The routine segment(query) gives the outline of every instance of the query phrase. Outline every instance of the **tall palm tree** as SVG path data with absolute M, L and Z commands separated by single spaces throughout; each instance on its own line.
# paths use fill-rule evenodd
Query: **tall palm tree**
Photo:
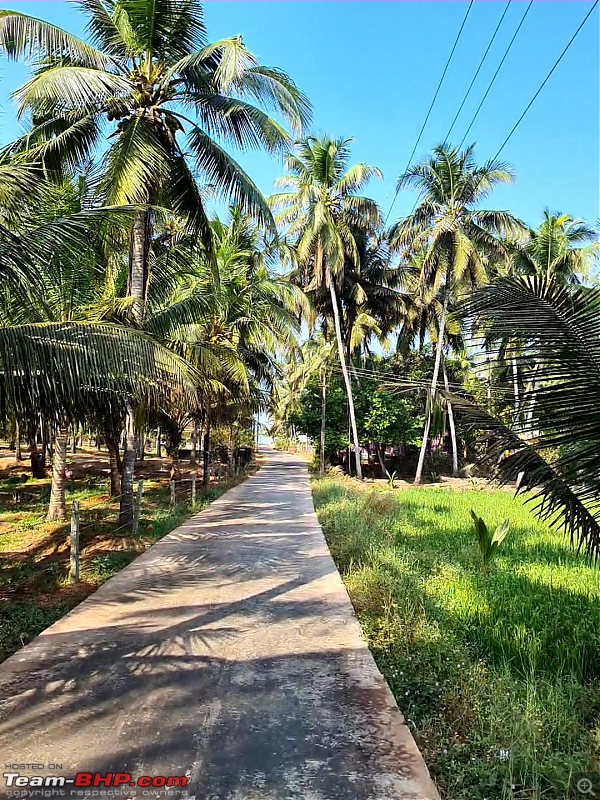
M 414 212 L 394 225 L 389 235 L 392 247 L 412 256 L 422 249 L 421 282 L 433 293 L 442 295 L 442 304 L 433 373 L 422 442 L 414 483 L 421 483 L 424 462 L 433 414 L 433 400 L 437 387 L 444 345 L 449 305 L 459 292 L 470 286 L 482 285 L 486 280 L 484 255 L 491 253 L 499 254 L 504 251 L 500 237 L 510 236 L 517 238 L 523 231 L 523 224 L 508 212 L 478 209 L 479 205 L 492 191 L 497 184 L 512 182 L 512 173 L 506 164 L 494 161 L 478 166 L 474 158 L 474 144 L 462 151 L 443 144 L 436 147 L 430 158 L 410 168 L 399 179 L 397 188 L 414 187 L 420 192 L 420 200 Z
M 199 172 L 214 189 L 268 224 L 271 216 L 257 187 L 219 142 L 230 143 L 243 149 L 258 147 L 279 151 L 290 142 L 285 129 L 252 101 L 281 114 L 296 130 L 309 118 L 309 102 L 284 72 L 261 65 L 245 47 L 240 36 L 208 43 L 202 9 L 198 0 L 76 0 L 87 19 L 88 42 L 46 22 L 15 11 L 0 11 L 0 51 L 12 58 L 32 58 L 37 68 L 32 78 L 16 92 L 20 113 L 31 117 L 33 127 L 15 148 L 26 149 L 49 169 L 71 168 L 92 157 L 106 133 L 108 146 L 103 158 L 102 194 L 106 204 L 162 204 L 187 217 L 189 223 L 210 248 L 212 236 L 195 176 Z M 139 325 L 143 319 L 148 280 L 148 259 L 152 220 L 150 211 L 140 210 L 131 229 L 129 293 L 133 299 L 132 316 Z
M 382 345 L 405 313 L 405 298 L 400 290 L 404 275 L 403 270 L 392 264 L 388 244 L 379 231 L 372 231 L 367 234 L 362 227 L 352 231 L 356 243 L 358 260 L 347 256 L 338 289 L 338 295 L 342 312 L 341 317 L 342 333 L 347 363 L 356 351 L 368 352 L 370 339 L 377 338 Z M 333 312 L 329 288 L 321 284 L 307 291 L 307 295 L 314 308 L 325 321 L 333 319 Z M 301 272 L 297 277 L 302 282 L 306 276 Z
M 545 208 L 542 221 L 537 229 L 530 230 L 525 241 L 515 243 L 510 253 L 509 274 L 542 275 L 561 284 L 575 284 L 588 277 L 600 252 L 597 231 L 578 219 L 573 219 L 569 214 L 552 213 Z
M 349 167 L 351 139 L 334 139 L 324 136 L 320 138 L 308 137 L 299 143 L 295 152 L 286 158 L 287 174 L 277 180 L 276 187 L 286 190 L 273 195 L 270 199 L 271 206 L 279 211 L 275 220 L 287 227 L 287 234 L 294 243 L 297 260 L 304 275 L 304 286 L 307 291 L 324 285 L 329 290 L 333 320 L 340 362 L 347 394 L 357 475 L 362 480 L 360 450 L 351 383 L 349 375 L 341 321 L 342 312 L 338 287 L 343 285 L 345 266 L 348 261 L 358 268 L 360 258 L 356 232 L 371 233 L 381 224 L 379 208 L 374 201 L 359 194 L 373 177 L 382 177 L 377 168 L 361 163 Z

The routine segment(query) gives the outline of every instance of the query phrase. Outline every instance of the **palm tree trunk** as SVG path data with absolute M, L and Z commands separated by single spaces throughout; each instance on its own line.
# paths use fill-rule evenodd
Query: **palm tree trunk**
M 110 495 L 116 497 L 120 494 L 121 480 L 121 462 L 118 442 L 111 434 L 105 434 L 105 440 L 109 456 L 110 476 Z
M 521 400 L 523 407 L 523 428 L 522 436 L 527 440 L 535 440 L 539 434 L 539 430 L 534 430 L 533 426 L 537 387 L 538 386 L 537 377 L 540 367 L 539 361 L 534 367 L 525 393 Z
M 156 457 L 162 458 L 162 451 L 161 436 L 162 434 L 161 427 L 160 424 L 157 428 L 156 443 Z
M 520 410 L 520 394 L 519 390 L 518 367 L 516 359 L 513 353 L 511 359 L 513 378 L 514 406 L 514 421 L 513 428 L 515 432 L 519 430 L 518 418 Z
M 145 431 L 142 430 L 137 438 L 136 462 L 142 462 L 145 460 L 145 456 L 146 438 Z
M 438 338 L 434 368 L 430 393 L 427 404 L 424 430 L 423 437 L 414 483 L 419 485 L 422 481 L 422 474 L 431 424 L 433 413 L 433 402 L 437 388 L 438 378 L 442 354 L 449 295 L 448 275 L 446 281 L 446 289 L 444 293 L 444 301 L 439 326 Z
M 132 311 L 133 318 L 137 325 L 141 325 L 143 320 L 146 296 L 148 247 L 149 243 L 149 221 L 148 212 L 143 211 L 136 214 L 132 228 L 130 246 L 130 261 L 128 295 L 134 300 Z
M 486 409 L 488 413 L 491 413 L 491 393 L 492 371 L 492 367 L 490 351 L 486 345 L 486 351 L 487 355 L 486 357 L 488 370 L 487 368 L 486 400 Z
M 351 384 L 344 355 L 345 352 L 342 337 L 339 312 L 333 276 L 329 276 L 329 285 L 334 317 L 334 324 L 340 362 L 346 388 L 353 439 L 355 455 L 357 479 L 362 480 L 362 473 L 359 442 Z
M 141 211 L 135 215 L 130 240 L 128 287 L 128 296 L 133 299 L 132 316 L 136 325 L 141 326 L 143 322 L 146 298 L 148 275 L 148 256 L 150 236 L 150 221 L 149 212 Z M 126 442 L 121 483 L 121 496 L 119 522 L 121 526 L 133 527 L 134 502 L 133 491 L 136 452 L 138 448 L 135 433 L 135 424 L 133 408 L 128 407 L 126 418 Z
M 319 469 L 321 477 L 324 475 L 325 467 L 325 449 L 326 427 L 326 393 L 327 389 L 326 380 L 326 373 L 323 367 L 321 376 L 322 380 L 321 385 L 322 394 L 321 401 L 321 419 L 320 442 L 320 469 Z
M 41 440 L 42 448 L 40 462 L 41 460 L 41 467 L 45 473 L 47 457 L 52 458 L 53 456 L 51 444 L 51 436 L 48 424 L 42 417 L 40 420 Z
M 385 478 L 387 472 L 385 462 L 384 449 L 382 443 L 378 442 L 375 445 L 377 455 L 379 462 L 381 473 L 382 478 Z
M 30 460 L 32 475 L 33 478 L 42 479 L 46 477 L 45 466 L 43 456 L 43 454 L 39 452 L 34 434 L 32 435 L 30 441 Z
M 210 485 L 210 424 L 207 419 L 203 440 L 203 486 L 207 489 Z
M 133 517 L 134 511 L 133 494 L 134 472 L 137 447 L 135 432 L 134 411 L 129 405 L 127 408 L 125 428 L 125 448 L 123 462 L 121 484 L 121 496 L 119 518 L 119 525 L 130 527 L 133 525 Z
M 459 477 L 458 454 L 457 441 L 453 411 L 451 403 L 449 401 L 447 405 L 448 411 L 448 420 L 451 438 L 452 454 L 452 473 L 453 477 Z M 443 358 L 442 365 L 445 390 L 449 393 L 449 385 L 445 360 Z
M 66 516 L 65 491 L 65 469 L 67 448 L 68 432 L 68 427 L 63 425 L 58 428 L 55 439 L 54 450 L 50 499 L 48 511 L 46 519 L 49 521 L 64 520 Z
M 22 461 L 21 441 L 20 428 L 18 420 L 15 420 L 15 461 L 19 462 Z
M 197 420 L 194 420 L 193 425 L 193 429 L 191 439 L 191 456 L 190 460 L 191 464 L 197 464 L 197 456 L 198 434 L 198 424 Z

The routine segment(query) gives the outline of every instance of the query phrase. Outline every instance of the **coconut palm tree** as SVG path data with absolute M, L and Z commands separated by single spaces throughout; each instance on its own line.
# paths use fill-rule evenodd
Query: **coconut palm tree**
M 511 250 L 508 267 L 510 274 L 543 275 L 561 284 L 576 284 L 588 277 L 596 261 L 600 251 L 597 231 L 578 219 L 573 219 L 569 214 L 552 213 L 545 208 L 542 221 L 537 229 L 530 229 L 525 242 L 516 242 Z
M 464 288 L 481 285 L 486 282 L 485 255 L 504 253 L 501 237 L 511 236 L 516 239 L 524 230 L 523 224 L 508 212 L 478 209 L 479 204 L 492 192 L 494 186 L 512 181 L 512 173 L 506 164 L 499 162 L 488 162 L 478 167 L 474 157 L 474 144 L 462 151 L 443 144 L 436 147 L 430 158 L 410 168 L 398 179 L 398 189 L 413 187 L 420 191 L 420 200 L 414 212 L 394 225 L 390 234 L 390 246 L 410 256 L 423 250 L 420 281 L 434 295 L 441 295 L 442 303 L 433 374 L 421 448 L 414 482 L 420 484 L 433 414 L 433 400 L 437 387 L 445 338 L 444 336 L 450 303 Z
M 32 79 L 16 92 L 20 112 L 30 115 L 34 127 L 14 146 L 38 158 L 47 171 L 73 167 L 92 156 L 106 130 L 109 144 L 103 158 L 103 177 L 98 188 L 105 204 L 161 204 L 182 214 L 208 250 L 213 240 L 195 174 L 200 173 L 216 192 L 227 197 L 268 224 L 272 218 L 256 185 L 219 143 L 228 142 L 242 148 L 261 147 L 273 152 L 286 147 L 290 139 L 283 127 L 252 101 L 279 113 L 297 130 L 309 117 L 309 104 L 302 93 L 282 71 L 262 66 L 245 47 L 240 36 L 211 43 L 207 41 L 201 5 L 196 0 L 174 3 L 169 0 L 78 0 L 88 19 L 86 42 L 53 25 L 14 11 L 0 11 L 0 50 L 12 58 L 31 57 L 38 66 Z M 136 325 L 142 326 L 149 281 L 149 258 L 153 218 L 150 209 L 136 214 L 130 234 L 127 293 L 132 299 L 130 313 Z M 133 409 L 127 415 L 127 446 L 125 451 L 122 521 L 133 506 L 132 484 L 136 445 Z
M 329 290 L 331 309 L 341 368 L 346 388 L 356 463 L 357 477 L 362 478 L 360 450 L 351 384 L 349 375 L 341 321 L 342 315 L 339 290 L 343 283 L 347 260 L 358 268 L 360 259 L 357 232 L 370 233 L 377 229 L 381 222 L 379 209 L 374 201 L 359 194 L 373 177 L 382 177 L 377 168 L 361 163 L 349 167 L 351 139 L 334 139 L 324 136 L 320 138 L 308 137 L 299 143 L 295 152 L 286 158 L 287 174 L 277 180 L 276 187 L 285 190 L 273 195 L 268 202 L 278 211 L 276 222 L 287 227 L 287 236 L 294 242 L 297 261 L 304 276 L 303 284 L 307 292 L 323 285 Z
M 216 191 L 268 224 L 271 215 L 256 185 L 219 143 L 230 143 L 243 149 L 258 147 L 277 152 L 290 142 L 285 129 L 256 104 L 276 111 L 297 130 L 309 117 L 309 102 L 284 72 L 261 65 L 238 37 L 208 43 L 202 9 L 198 0 L 77 0 L 87 19 L 87 42 L 47 22 L 13 11 L 0 11 L 0 51 L 12 58 L 31 58 L 37 66 L 33 77 L 16 92 L 20 113 L 29 115 L 33 127 L 14 149 L 26 149 L 50 170 L 72 169 L 92 156 L 106 134 L 108 146 L 103 156 L 103 177 L 100 187 L 106 205 L 161 203 L 183 215 L 209 248 L 212 238 L 195 174 L 201 174 Z M 148 259 L 152 219 L 150 211 L 140 210 L 133 224 L 130 241 L 129 293 L 133 299 L 132 318 L 141 325 L 148 284 Z
M 491 281 L 501 276 L 536 275 L 552 281 L 559 285 L 578 285 L 592 273 L 600 250 L 597 239 L 597 232 L 580 220 L 576 220 L 567 214 L 551 213 L 547 208 L 543 213 L 543 218 L 538 228 L 529 230 L 523 239 L 508 242 L 507 252 L 501 259 L 491 259 L 488 270 Z M 525 403 L 523 395 L 539 381 L 541 365 L 516 358 L 517 354 L 522 351 L 523 343 L 510 336 L 501 343 L 494 344 L 499 364 L 505 364 L 512 379 L 512 391 L 514 403 L 513 426 L 519 432 L 525 417 L 531 417 L 534 394 L 529 393 L 529 403 Z

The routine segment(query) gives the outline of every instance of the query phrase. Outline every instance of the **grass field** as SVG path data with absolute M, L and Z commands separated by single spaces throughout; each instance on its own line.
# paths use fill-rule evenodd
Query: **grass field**
M 562 800 L 582 797 L 575 788 L 578 775 L 599 770 L 600 670 L 600 575 L 572 550 L 564 536 L 536 520 L 520 500 L 503 491 L 428 489 L 370 489 L 351 481 L 325 478 L 313 484 L 316 507 L 331 550 L 345 582 L 375 658 L 392 689 L 445 800 Z M 507 516 L 512 528 L 487 576 L 482 571 L 470 514 L 472 507 L 492 528 Z
M 75 585 L 68 583 L 70 522 L 45 523 L 49 492 L 49 479 L 38 481 L 29 480 L 22 486 L 12 477 L 0 479 L 0 662 L 17 650 L 58 619 L 149 547 L 186 519 L 194 511 L 199 511 L 242 479 L 237 477 L 205 491 L 198 490 L 197 501 L 193 509 L 184 497 L 178 497 L 176 505 L 171 509 L 168 479 L 145 481 L 139 532 L 135 536 L 119 527 L 118 518 L 119 501 L 108 497 L 106 481 L 93 476 L 71 481 L 67 493 L 67 508 L 75 500 L 79 500 L 81 524 L 81 581 Z M 17 493 L 22 493 L 19 504 L 10 501 Z

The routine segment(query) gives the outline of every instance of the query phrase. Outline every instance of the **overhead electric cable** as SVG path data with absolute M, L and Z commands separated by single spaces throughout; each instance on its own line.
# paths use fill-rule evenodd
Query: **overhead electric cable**
M 469 96 L 474 84 L 485 61 L 511 4 L 512 0 L 509 0 L 503 12 L 485 51 L 480 61 L 476 71 L 467 90 L 445 137 L 445 141 L 448 142 L 450 135 L 464 105 Z
M 570 47 L 598 4 L 598 0 L 595 0 L 592 6 L 566 46 L 558 58 L 542 83 L 513 127 L 494 157 L 494 161 L 497 158 L 518 127 L 521 122 L 536 99 Z
M 445 77 L 455 51 L 474 2 L 474 0 L 470 0 L 467 10 L 455 40 L 433 98 L 422 126 L 406 166 L 404 173 L 408 170 L 413 158 L 426 126 Z M 400 190 L 397 186 L 396 191 L 389 210 L 384 221 L 384 225 L 386 225 Z
M 458 147 L 459 151 L 462 146 L 475 121 L 476 120 L 483 105 L 492 88 L 499 73 L 526 18 L 530 10 L 534 0 L 530 0 L 520 21 L 512 37 L 496 70 L 480 103 L 462 139 Z

